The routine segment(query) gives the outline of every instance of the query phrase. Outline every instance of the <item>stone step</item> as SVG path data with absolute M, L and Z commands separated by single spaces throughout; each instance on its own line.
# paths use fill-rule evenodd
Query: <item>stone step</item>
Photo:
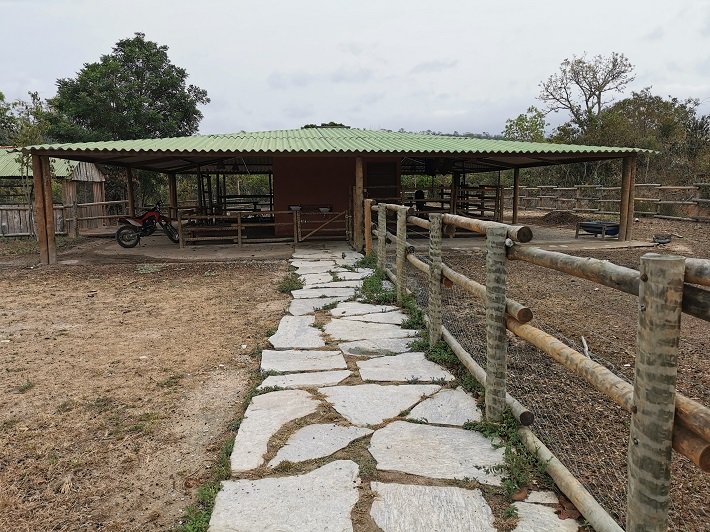
M 361 378 L 365 381 L 381 381 L 400 382 L 417 381 L 430 382 L 442 379 L 446 381 L 454 381 L 454 376 L 437 364 L 426 359 L 425 354 L 421 352 L 413 352 L 385 357 L 374 358 L 357 362 Z
M 325 343 L 319 330 L 311 326 L 315 323 L 315 316 L 284 316 L 280 322 L 276 333 L 269 338 L 269 341 L 274 348 L 279 349 L 303 349 L 323 347 Z
M 444 389 L 418 404 L 408 414 L 407 419 L 422 421 L 434 424 L 462 426 L 467 422 L 476 422 L 482 420 L 482 413 L 475 400 L 461 388 L 454 389 Z
M 268 467 L 275 467 L 283 461 L 299 462 L 328 456 L 345 447 L 355 440 L 374 433 L 369 428 L 332 424 L 316 424 L 307 426 L 300 429 L 292 435 L 270 463 Z
M 272 387 L 288 389 L 305 388 L 312 388 L 336 385 L 345 379 L 351 376 L 352 372 L 345 370 L 340 371 L 320 371 L 304 373 L 293 373 L 285 375 L 273 375 L 266 378 L 258 387 L 259 390 Z
M 414 337 L 418 335 L 418 330 L 403 329 L 397 325 L 376 323 L 360 322 L 344 319 L 333 319 L 324 326 L 324 332 L 336 340 L 343 341 L 350 341 L 368 339 L 388 339 Z
M 331 315 L 335 317 L 353 316 L 388 312 L 400 310 L 398 307 L 389 305 L 377 305 L 358 302 L 352 301 L 354 302 L 346 302 L 338 304 L 335 308 L 330 311 Z
M 346 355 L 367 357 L 388 356 L 397 354 L 409 351 L 409 346 L 417 339 L 413 337 L 408 338 L 394 339 L 360 340 L 338 344 L 338 348 Z
M 268 371 L 287 372 L 321 371 L 325 370 L 342 369 L 346 369 L 347 365 L 345 359 L 340 351 L 317 350 L 264 350 L 261 356 L 261 370 L 264 372 Z

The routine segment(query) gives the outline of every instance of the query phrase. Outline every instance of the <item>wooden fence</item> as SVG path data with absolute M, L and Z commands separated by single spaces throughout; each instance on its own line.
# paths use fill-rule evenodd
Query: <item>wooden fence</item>
M 669 506 L 671 449 L 685 456 L 704 472 L 710 471 L 710 408 L 676 392 L 676 365 L 682 312 L 710 322 L 710 291 L 702 287 L 710 286 L 710 261 L 650 253 L 641 257 L 641 270 L 637 271 L 600 260 L 573 256 L 520 245 L 533 239 L 529 228 L 467 218 L 450 214 L 429 214 L 429 220 L 412 216 L 409 207 L 365 200 L 365 250 L 368 255 L 374 251 L 372 236 L 377 237 L 377 264 L 394 283 L 400 301 L 406 290 L 405 261 L 428 276 L 428 302 L 426 311 L 430 344 L 443 339 L 463 364 L 484 387 L 487 419 L 497 421 L 508 407 L 520 423 L 519 433 L 528 450 L 546 465 L 546 471 L 598 532 L 623 530 L 587 490 L 536 436 L 530 428 L 534 421 L 533 413 L 506 392 L 507 330 L 536 347 L 553 360 L 588 383 L 631 414 L 628 455 L 627 531 L 666 531 Z M 639 311 L 634 385 L 630 384 L 600 364 L 529 323 L 533 318 L 532 310 L 506 296 L 506 263 L 510 260 L 520 260 L 595 282 L 639 297 Z M 441 322 L 442 286 L 457 285 L 486 303 L 486 368 L 481 367 Z M 444 264 L 441 258 L 441 237 L 447 226 L 476 232 L 486 236 L 486 268 L 485 285 L 475 282 Z M 419 257 L 407 240 L 407 224 L 428 230 L 429 234 L 429 257 Z M 396 247 L 395 272 L 386 267 L 386 241 L 392 241 Z M 396 214 L 396 235 L 387 231 L 387 213 Z M 377 213 L 377 222 L 373 231 L 373 213 Z
M 0 205 L 0 236 L 7 237 L 18 237 L 35 236 L 36 230 L 34 219 L 34 207 L 26 205 Z M 65 221 L 63 207 L 60 205 L 54 205 L 54 225 L 56 234 L 66 234 Z

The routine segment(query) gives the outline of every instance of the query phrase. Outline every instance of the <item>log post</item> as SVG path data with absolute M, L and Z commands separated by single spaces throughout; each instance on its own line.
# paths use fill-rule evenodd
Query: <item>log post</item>
M 132 217 L 135 216 L 135 199 L 134 190 L 133 173 L 131 168 L 126 168 L 127 199 L 128 201 L 128 216 Z
M 505 412 L 506 398 L 507 348 L 506 323 L 506 250 L 505 243 L 507 236 L 507 230 L 505 226 L 489 227 L 486 232 L 486 339 L 487 353 L 485 397 L 486 409 L 486 418 L 490 421 L 499 421 Z
M 79 219 L 78 221 L 79 213 L 77 197 L 74 196 L 72 207 L 72 220 L 73 218 L 72 227 L 72 234 L 73 238 L 79 238 Z
M 406 234 L 407 236 L 406 226 L 407 206 L 402 206 L 397 209 L 396 257 L 395 271 L 396 279 L 396 289 L 397 303 L 402 304 L 406 290 L 405 266 L 406 256 Z
M 297 212 L 299 211 L 293 211 L 293 241 L 295 245 L 299 242 L 298 225 L 298 219 Z
M 185 233 L 184 226 L 182 222 L 182 216 L 180 212 L 178 212 L 177 220 L 178 226 L 179 241 L 179 245 L 180 249 L 184 249 L 185 245 Z
M 460 180 L 460 172 L 453 172 L 452 175 L 450 194 L 450 207 L 449 212 L 452 214 L 457 214 L 458 210 L 458 200 Z
M 441 339 L 442 315 L 441 307 L 442 303 L 441 294 L 442 270 L 441 245 L 442 235 L 442 218 L 441 214 L 430 213 L 429 218 L 430 223 L 429 248 L 429 255 L 431 263 L 429 273 L 428 311 L 429 319 L 429 342 L 430 346 L 434 346 Z
M 40 256 L 40 262 L 43 264 L 49 264 L 47 241 L 47 228 L 45 220 L 44 191 L 42 172 L 42 163 L 39 155 L 32 154 L 32 159 L 34 199 L 36 231 Z
M 168 174 L 169 198 L 169 216 L 173 219 L 177 218 L 177 208 L 178 204 L 177 197 L 177 188 L 176 175 L 177 174 L 173 173 Z
M 672 441 L 675 409 L 677 365 L 685 261 L 683 257 L 648 253 L 641 258 L 641 282 L 639 292 L 639 317 L 637 333 L 637 349 L 628 458 L 627 532 L 658 532 L 667 530 L 671 468 Z
M 368 256 L 372 253 L 372 211 L 373 199 L 365 199 L 364 202 L 364 235 L 365 255 Z
M 51 172 L 49 158 L 45 156 L 41 156 L 42 176 L 42 180 L 44 191 L 44 203 L 48 260 L 48 264 L 52 265 L 57 263 L 56 253 L 55 226 Z
M 621 195 L 620 202 L 620 220 L 618 240 L 625 241 L 629 223 L 630 222 L 628 217 L 629 211 L 629 202 L 632 195 L 632 189 L 630 188 L 631 178 L 631 166 L 629 157 L 624 157 L 622 161 L 622 172 L 621 187 L 620 191 Z
M 378 232 L 377 237 L 378 241 L 377 262 L 378 269 L 384 271 L 386 264 L 386 250 L 387 226 L 386 228 L 387 220 L 387 210 L 384 204 L 381 204 L 378 209 Z
M 519 197 L 519 168 L 515 168 L 513 171 L 513 194 L 512 217 L 512 224 L 517 224 L 518 219 Z
M 356 251 L 361 251 L 363 247 L 364 219 L 363 212 L 364 208 L 364 176 L 363 161 L 361 157 L 357 157 L 355 161 L 355 184 L 353 192 L 353 234 L 354 246 Z
M 242 241 L 242 228 L 243 230 L 242 223 L 242 219 L 241 212 L 237 212 L 237 240 L 238 246 L 241 250 L 243 244 Z
M 633 240 L 633 229 L 635 209 L 635 183 L 637 163 L 637 156 L 633 155 L 626 158 L 628 161 L 630 175 L 629 180 L 629 198 L 627 212 L 627 223 L 625 237 L 626 240 Z

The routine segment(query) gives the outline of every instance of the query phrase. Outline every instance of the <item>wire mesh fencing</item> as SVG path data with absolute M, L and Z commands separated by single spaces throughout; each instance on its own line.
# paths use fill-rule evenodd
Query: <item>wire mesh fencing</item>
M 533 432 L 584 486 L 615 520 L 623 527 L 626 521 L 627 455 L 630 421 L 630 414 L 585 381 L 553 360 L 537 348 L 508 332 L 507 387 L 509 393 L 535 414 Z M 706 498 L 710 488 L 710 479 L 686 458 L 674 453 L 669 529 L 680 531 L 710 531 L 710 513 Z M 486 368 L 485 303 L 457 285 L 442 289 L 442 323 L 481 367 Z M 633 382 L 633 368 L 615 363 L 565 335 L 552 324 L 542 322 L 536 316 L 535 326 L 606 367 L 629 383 Z M 406 286 L 423 310 L 427 312 L 429 280 L 427 275 L 407 263 L 406 272 Z M 483 282 L 485 273 L 478 262 L 471 261 L 468 268 L 462 267 L 466 262 L 464 253 L 446 250 L 443 254 L 443 263 L 455 262 L 457 271 L 476 281 Z M 395 272 L 395 244 L 387 244 L 387 268 Z M 428 263 L 427 240 L 418 240 L 416 256 Z

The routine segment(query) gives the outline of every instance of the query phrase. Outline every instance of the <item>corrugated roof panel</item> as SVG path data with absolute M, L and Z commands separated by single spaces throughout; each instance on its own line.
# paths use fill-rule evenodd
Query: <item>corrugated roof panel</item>
M 274 154 L 283 153 L 432 153 L 444 155 L 454 155 L 471 156 L 479 154 L 580 154 L 635 153 L 647 151 L 635 148 L 555 144 L 510 141 L 461 137 L 343 128 L 311 128 L 307 129 L 282 130 L 216 135 L 208 135 L 171 138 L 60 144 L 49 144 L 29 147 L 33 151 L 134 152 L 196 152 L 213 153 L 217 152 Z
M 20 162 L 17 160 L 19 152 L 5 149 L 0 149 L 0 177 L 21 177 L 23 173 Z M 51 158 L 50 161 L 54 177 L 66 177 L 70 175 L 75 167 L 78 163 L 75 161 L 71 161 L 63 159 L 57 159 Z M 27 174 L 32 175 L 31 166 Z

